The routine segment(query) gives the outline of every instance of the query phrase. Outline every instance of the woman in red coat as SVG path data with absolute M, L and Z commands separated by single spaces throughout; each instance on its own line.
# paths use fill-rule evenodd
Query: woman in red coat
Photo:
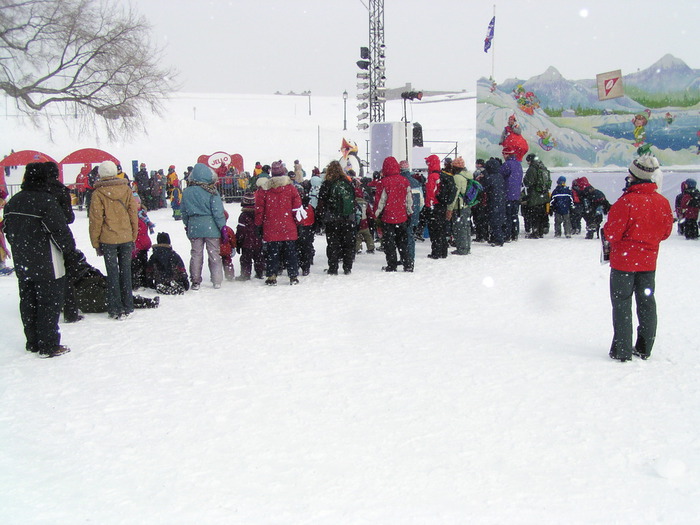
M 295 216 L 298 210 L 301 215 L 303 213 L 300 195 L 287 173 L 286 166 L 280 161 L 272 163 L 271 170 L 272 176 L 264 186 L 257 190 L 255 197 L 255 224 L 258 229 L 262 229 L 262 237 L 265 244 L 265 257 L 266 285 L 277 285 L 277 276 L 280 271 L 280 258 L 284 257 L 291 285 L 298 284 L 298 258 L 296 244 L 298 236 Z
M 643 359 L 649 359 L 656 335 L 657 319 L 655 296 L 655 274 L 659 244 L 670 236 L 673 225 L 673 217 L 669 201 L 657 192 L 657 186 L 651 178 L 660 171 L 658 161 L 652 155 L 643 155 L 634 161 L 629 169 L 629 185 L 625 192 L 611 207 L 604 230 L 604 236 L 610 243 L 610 292 L 612 305 L 614 334 L 609 356 L 620 361 L 629 361 L 633 353 Z M 632 300 L 633 294 L 636 300 L 638 325 L 636 342 L 633 347 Z

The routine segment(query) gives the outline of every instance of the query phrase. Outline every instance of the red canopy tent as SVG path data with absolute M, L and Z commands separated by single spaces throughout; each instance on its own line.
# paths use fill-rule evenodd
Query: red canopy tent
M 63 166 L 69 164 L 80 164 L 87 165 L 91 168 L 93 163 L 94 164 L 100 163 L 106 160 L 110 160 L 116 164 L 120 165 L 120 161 L 112 155 L 102 150 L 93 148 L 84 148 L 74 152 L 65 157 L 59 164 L 59 170 L 61 175 L 61 179 L 63 182 Z
M 35 162 L 56 162 L 53 158 L 41 152 L 33 150 L 22 150 L 11 154 L 4 158 L 0 163 L 0 186 L 6 187 L 4 168 L 6 166 L 25 166 L 28 164 Z

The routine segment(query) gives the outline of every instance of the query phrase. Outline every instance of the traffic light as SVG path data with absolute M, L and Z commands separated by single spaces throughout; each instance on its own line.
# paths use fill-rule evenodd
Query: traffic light
M 413 99 L 421 100 L 423 96 L 423 92 L 422 91 L 418 92 L 412 91 L 408 91 L 410 92 L 405 92 L 401 93 L 401 95 L 402 99 L 409 100 L 415 100 Z

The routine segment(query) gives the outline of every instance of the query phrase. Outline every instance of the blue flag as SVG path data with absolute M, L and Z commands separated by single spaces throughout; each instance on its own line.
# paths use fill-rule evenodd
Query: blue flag
M 484 43 L 484 52 L 488 52 L 491 46 L 491 43 L 494 37 L 495 19 L 495 15 L 491 20 L 488 26 L 486 37 Z

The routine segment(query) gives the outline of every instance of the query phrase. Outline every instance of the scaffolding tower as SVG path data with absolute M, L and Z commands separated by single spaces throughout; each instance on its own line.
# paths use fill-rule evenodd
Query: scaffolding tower
M 370 63 L 369 82 L 370 122 L 385 122 L 385 92 L 386 88 L 385 65 L 384 22 L 384 0 L 369 0 L 369 59 Z

